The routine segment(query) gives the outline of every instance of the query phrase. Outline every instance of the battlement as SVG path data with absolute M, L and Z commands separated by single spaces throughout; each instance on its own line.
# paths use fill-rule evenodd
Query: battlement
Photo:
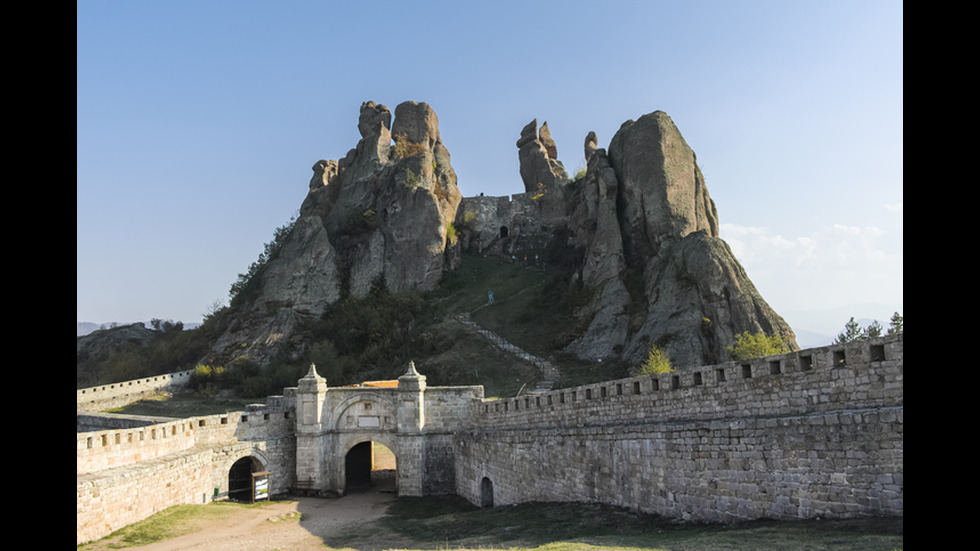
M 817 348 L 739 362 L 684 368 L 672 373 L 621 379 L 502 400 L 478 400 L 472 404 L 471 428 L 455 435 L 456 492 L 475 504 L 505 505 L 530 501 L 597 501 L 674 518 L 723 522 L 763 518 L 842 518 L 903 515 L 903 336 L 899 334 L 873 340 Z
M 283 437 L 292 433 L 295 424 L 294 404 L 280 397 L 269 397 L 268 404 L 252 404 L 245 410 L 213 415 L 191 417 L 180 419 L 78 412 L 77 424 L 80 428 L 76 435 L 76 475 L 127 466 L 183 452 L 198 447 L 210 447 L 238 441 L 252 441 Z
M 897 334 L 872 340 L 803 350 L 784 354 L 707 366 L 684 368 L 671 373 L 627 378 L 505 399 L 483 400 L 473 404 L 473 427 L 498 429 L 510 427 L 538 428 L 632 422 L 801 415 L 844 408 L 865 408 L 903 405 L 903 334 Z
M 101 411 L 123 406 L 138 400 L 142 397 L 163 391 L 173 392 L 186 387 L 190 382 L 193 370 L 187 370 L 167 374 L 91 387 L 76 390 L 76 407 L 78 411 Z
M 270 493 L 284 493 L 298 486 L 325 494 L 344 493 L 347 455 L 365 442 L 379 442 L 396 455 L 400 496 L 454 493 L 483 506 L 539 501 L 595 501 L 680 519 L 722 521 L 767 518 L 835 518 L 903 514 L 903 334 L 817 348 L 737 362 L 684 368 L 672 373 L 626 378 L 503 399 L 485 399 L 481 386 L 429 387 L 413 365 L 397 383 L 332 388 L 312 370 L 297 386 L 237 412 L 180 419 L 164 419 L 79 412 L 76 445 L 78 496 L 77 533 L 80 544 L 177 503 L 203 503 L 240 489 L 233 474 L 251 466 L 270 472 Z M 163 377 L 97 389 L 103 404 L 126 396 L 130 388 L 162 389 L 180 377 Z M 90 388 L 78 394 L 90 398 Z M 132 495 L 140 495 L 134 510 Z

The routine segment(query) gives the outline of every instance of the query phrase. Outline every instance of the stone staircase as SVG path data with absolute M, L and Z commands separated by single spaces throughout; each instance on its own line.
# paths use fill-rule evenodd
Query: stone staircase
M 485 328 L 473 321 L 468 312 L 456 315 L 457 320 L 475 332 L 483 336 L 499 349 L 515 356 L 519 359 L 540 368 L 542 372 L 542 379 L 536 382 L 532 390 L 522 390 L 523 393 L 532 394 L 546 392 L 553 389 L 559 380 L 560 373 L 557 367 L 548 360 L 536 356 L 511 343 L 499 335 Z

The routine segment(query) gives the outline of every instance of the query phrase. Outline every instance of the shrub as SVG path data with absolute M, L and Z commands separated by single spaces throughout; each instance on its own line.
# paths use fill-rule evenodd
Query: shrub
M 455 245 L 458 239 L 457 232 L 455 226 L 450 222 L 447 226 L 446 230 L 447 242 L 451 245 Z
M 759 333 L 751 334 L 747 331 L 735 336 L 735 343 L 727 349 L 731 355 L 732 359 L 737 361 L 742 360 L 761 357 L 789 352 L 789 348 L 780 335 L 776 335 L 768 336 L 763 333 Z
M 398 159 L 404 159 L 422 153 L 426 149 L 424 144 L 420 142 L 414 142 L 408 139 L 402 134 L 398 134 L 393 136 L 395 142 L 394 149 L 395 157 Z
M 675 371 L 667 355 L 658 345 L 654 344 L 651 348 L 647 358 L 637 371 L 635 375 L 647 375 L 667 373 Z

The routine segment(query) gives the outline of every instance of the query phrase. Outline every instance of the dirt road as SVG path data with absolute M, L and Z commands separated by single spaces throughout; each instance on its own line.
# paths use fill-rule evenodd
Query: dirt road
M 324 538 L 331 538 L 343 533 L 358 534 L 358 526 L 375 521 L 381 517 L 396 497 L 392 492 L 366 491 L 334 499 L 294 498 L 288 501 L 272 502 L 269 506 L 255 509 L 242 509 L 223 521 L 208 526 L 205 530 L 146 546 L 129 548 L 147 551 L 314 551 L 324 551 Z M 371 534 L 363 534 L 366 540 L 371 540 Z

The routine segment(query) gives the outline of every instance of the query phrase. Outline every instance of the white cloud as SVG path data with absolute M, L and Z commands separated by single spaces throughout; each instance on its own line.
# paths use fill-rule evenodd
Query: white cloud
M 801 310 L 826 309 L 855 303 L 868 302 L 901 305 L 903 290 L 902 241 L 901 231 L 890 231 L 874 226 L 851 226 L 838 224 L 822 227 L 809 235 L 787 236 L 772 233 L 768 228 L 730 224 L 721 225 L 721 236 L 728 244 L 766 301 L 777 310 Z

